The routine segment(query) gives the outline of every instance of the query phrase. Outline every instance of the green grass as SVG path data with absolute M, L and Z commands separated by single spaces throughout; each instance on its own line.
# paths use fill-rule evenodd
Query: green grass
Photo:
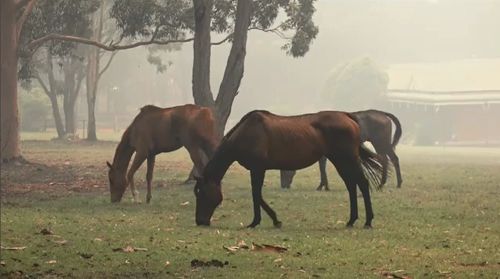
M 372 230 L 362 230 L 365 216 L 362 198 L 358 199 L 360 218 L 352 229 L 344 228 L 349 214 L 348 194 L 332 166 L 327 166 L 332 192 L 318 192 L 314 190 L 319 182 L 318 165 L 297 172 L 291 191 L 280 189 L 278 171 L 268 171 L 263 195 L 283 223 L 282 229 L 273 228 L 271 219 L 263 212 L 263 222 L 255 229 L 241 229 L 240 224 L 248 225 L 253 217 L 249 173 L 236 164 L 230 169 L 223 183 L 224 197 L 223 207 L 216 210 L 214 217 L 221 218 L 209 228 L 197 228 L 194 223 L 195 200 L 192 187 L 179 184 L 186 178 L 191 166 L 186 151 L 160 155 L 157 159 L 152 204 L 132 204 L 129 190 L 121 204 L 110 204 L 107 189 L 105 160 L 112 160 L 116 143 L 101 143 L 95 145 L 37 141 L 23 142 L 23 153 L 28 160 L 48 164 L 40 170 L 18 167 L 2 168 L 2 175 L 12 183 L 1 187 L 33 188 L 40 187 L 44 192 L 29 192 L 22 195 L 3 193 L 1 208 L 1 242 L 4 247 L 26 246 L 25 251 L 2 251 L 2 278 L 17 277 L 16 273 L 43 278 L 318 278 L 380 278 L 380 270 L 392 271 L 401 276 L 408 275 L 414 278 L 498 278 L 500 271 L 500 206 L 498 199 L 500 188 L 500 149 L 422 148 L 398 146 L 404 181 L 402 189 L 395 189 L 395 177 L 391 177 L 384 191 L 371 194 L 375 217 Z M 222 247 L 235 245 L 239 242 L 287 246 L 290 250 L 281 254 L 250 251 L 239 251 L 230 255 Z M 189 265 L 192 259 L 216 259 L 229 262 L 229 266 L 194 269 Z M 136 175 L 141 197 L 145 201 L 145 165 Z M 128 246 L 147 248 L 147 252 L 113 252 L 113 248 L 124 248 Z M 39 234 L 44 227 L 55 233 L 50 237 Z M 73 187 L 86 187 L 94 191 L 79 193 Z M 90 259 L 82 258 L 81 253 L 92 255 Z M 46 263 L 55 259 L 55 264 Z

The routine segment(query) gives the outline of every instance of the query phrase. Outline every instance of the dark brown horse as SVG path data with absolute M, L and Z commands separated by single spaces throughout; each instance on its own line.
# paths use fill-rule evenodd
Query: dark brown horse
M 109 177 L 111 202 L 120 202 L 129 183 L 135 202 L 141 203 L 134 182 L 134 174 L 146 159 L 147 161 L 147 204 L 151 199 L 151 185 L 156 154 L 175 151 L 183 147 L 187 149 L 196 168 L 201 174 L 205 166 L 200 155 L 200 150 L 206 154 L 208 158 L 212 157 L 219 140 L 215 133 L 215 121 L 211 109 L 190 104 L 167 108 L 161 108 L 151 105 L 144 106 L 124 133 L 121 140 L 116 149 L 113 164 L 106 162 L 109 168 Z M 129 163 L 134 152 L 137 153 L 127 174 Z
M 359 127 L 355 116 L 348 113 L 333 111 L 324 111 L 312 114 L 307 114 L 295 116 L 279 116 L 263 110 L 256 110 L 245 115 L 222 139 L 212 158 L 205 167 L 202 177 L 196 177 L 197 182 L 194 189 L 196 197 L 196 225 L 210 225 L 210 220 L 216 208 L 222 201 L 221 181 L 231 164 L 236 161 L 250 171 L 251 179 L 254 215 L 254 219 L 248 227 L 255 227 L 261 223 L 261 206 L 271 218 L 275 226 L 280 227 L 281 223 L 277 218 L 276 214 L 262 198 L 262 188 L 266 170 L 278 169 L 283 170 L 294 170 L 306 168 L 319 160 L 322 156 L 326 156 L 335 166 L 343 179 L 349 192 L 351 208 L 350 219 L 346 225 L 351 227 L 358 218 L 357 197 L 357 184 L 363 194 L 366 211 L 366 220 L 365 227 L 370 228 L 373 217 L 369 189 L 369 182 L 364 173 L 379 187 L 380 183 L 381 166 L 376 155 L 359 142 Z
M 395 148 L 401 138 L 402 130 L 400 122 L 398 118 L 392 114 L 387 112 L 376 110 L 365 110 L 365 111 L 352 112 L 358 119 L 360 130 L 360 138 L 361 142 L 370 141 L 376 150 L 377 154 L 381 155 L 381 163 L 383 168 L 382 179 L 381 183 L 384 185 L 387 181 L 388 167 L 388 162 L 387 157 L 389 157 L 395 168 L 397 177 L 397 187 L 400 188 L 403 182 L 400 169 L 399 159 L 395 152 Z M 319 161 L 319 165 L 321 181 L 317 189 L 320 192 L 324 186 L 326 191 L 330 191 L 328 184 L 326 169 L 326 163 L 327 159 L 324 155 Z M 295 171 L 281 171 L 281 188 L 290 188 Z M 391 144 L 392 125 L 391 120 L 394 122 L 396 129 Z

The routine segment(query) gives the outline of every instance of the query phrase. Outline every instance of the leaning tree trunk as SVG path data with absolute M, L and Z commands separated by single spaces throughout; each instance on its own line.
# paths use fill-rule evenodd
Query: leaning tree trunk
M 58 134 L 58 138 L 61 139 L 64 137 L 65 133 L 65 131 L 62 120 L 58 105 L 57 98 L 54 93 L 54 95 L 49 95 L 49 98 L 51 102 L 54 120 L 55 121 L 56 129 Z
M 22 159 L 19 146 L 19 117 L 17 97 L 18 67 L 16 24 L 15 1 L 2 0 L 0 5 L 1 25 L 1 44 L 0 53 L 1 59 L 1 111 L 1 156 L 2 162 L 8 162 L 14 160 Z
M 65 114 L 66 128 L 66 134 L 73 134 L 73 136 L 76 136 L 76 125 L 75 108 L 75 104 L 85 75 L 82 69 L 78 67 L 84 67 L 77 61 L 73 61 L 66 67 L 68 67 L 65 72 L 64 97 L 64 101 L 63 106 Z
M 210 80 L 211 44 L 211 17 L 213 2 L 213 0 L 207 0 L 203 1 L 199 0 L 193 0 L 195 24 L 195 30 L 193 46 L 194 55 L 193 60 L 192 83 L 192 92 L 195 104 L 211 108 L 214 112 L 215 109 L 213 96 L 211 91 Z M 200 176 L 199 175 L 194 165 L 186 181 L 186 182 L 194 181 L 194 175 Z M 205 154 L 201 151 L 203 161 L 209 161 Z
M 236 18 L 232 47 L 228 59 L 225 71 L 215 103 L 216 107 L 216 111 L 215 111 L 217 123 L 216 127 L 218 135 L 223 135 L 226 124 L 231 112 L 234 99 L 238 93 L 239 87 L 244 74 L 244 65 L 246 54 L 246 49 L 248 30 L 250 23 L 251 10 L 252 6 L 252 1 L 248 0 L 239 0 L 237 5 Z
M 215 102 L 210 88 L 210 63 L 211 47 L 210 28 L 212 4 L 212 0 L 204 1 L 194 0 L 195 26 L 194 51 L 193 74 L 193 96 L 196 104 L 203 106 L 210 107 L 214 112 L 216 120 L 216 133 L 221 139 L 224 134 L 224 129 L 230 114 L 234 99 L 237 94 L 244 71 L 244 64 L 246 53 L 246 47 L 248 31 L 250 20 L 252 1 L 248 0 L 239 0 L 237 5 L 236 18 L 232 47 L 229 55 L 223 79 L 220 86 L 219 93 Z M 196 171 L 193 166 L 189 178 L 185 182 L 192 180 Z
M 213 1 L 211 0 L 193 0 L 194 8 L 195 26 L 195 30 L 193 46 L 194 54 L 193 60 L 192 83 L 193 97 L 196 104 L 214 109 L 214 101 L 210 84 L 211 46 L 211 16 Z
M 57 95 L 57 88 L 56 81 L 54 77 L 52 66 L 52 55 L 48 52 L 47 59 L 47 73 L 49 85 L 48 87 L 38 73 L 35 74 L 35 77 L 42 88 L 51 101 L 51 105 L 54 119 L 57 133 L 58 133 L 58 139 L 62 139 L 66 133 L 64 127 L 61 116 L 58 104 Z

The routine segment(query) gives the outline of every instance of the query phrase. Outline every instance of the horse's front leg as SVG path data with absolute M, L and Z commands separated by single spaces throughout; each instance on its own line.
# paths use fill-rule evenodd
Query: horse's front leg
M 264 180 L 265 175 L 265 171 L 260 171 L 251 170 L 250 172 L 251 176 L 252 196 L 253 200 L 254 218 L 251 224 L 246 227 L 248 227 L 253 228 L 260 224 L 261 220 L 261 211 L 260 207 L 262 202 L 262 188 Z
M 190 155 L 190 157 L 199 175 L 202 175 L 204 170 L 205 165 L 202 158 L 201 151 L 200 149 L 194 146 L 186 146 L 186 148 L 188 151 Z
M 141 201 L 139 197 L 138 196 L 139 192 L 136 188 L 134 181 L 134 175 L 135 173 L 146 159 L 148 157 L 141 153 L 136 153 L 132 164 L 127 174 L 127 179 L 129 183 L 133 197 L 135 203 L 141 203 Z

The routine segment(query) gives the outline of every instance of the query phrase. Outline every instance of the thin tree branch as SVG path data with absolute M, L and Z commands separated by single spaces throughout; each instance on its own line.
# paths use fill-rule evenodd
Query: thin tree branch
M 77 98 L 77 97 L 81 88 L 81 83 L 82 85 L 83 80 L 86 76 L 85 72 L 79 70 L 79 73 L 77 73 L 77 82 L 76 87 L 74 93 L 70 95 L 70 101 L 73 108 Z
M 232 34 L 227 35 L 224 39 L 218 42 L 212 42 L 211 45 L 220 45 L 224 43 L 233 37 L 234 33 L 230 33 Z
M 139 42 L 127 45 L 119 45 L 115 44 L 111 45 L 105 45 L 99 42 L 92 40 L 71 36 L 66 36 L 55 34 L 51 34 L 36 40 L 32 42 L 27 45 L 28 48 L 32 48 L 40 44 L 42 44 L 48 41 L 55 40 L 67 41 L 72 42 L 95 46 L 108 51 L 124 50 L 129 49 L 135 48 L 140 46 L 153 45 L 151 44 L 165 45 L 175 43 L 182 43 L 189 42 L 194 40 L 194 38 L 183 39 L 179 40 L 172 40 L 160 41 L 154 40 Z
M 176 39 L 163 41 L 151 39 L 152 40 L 146 41 L 138 42 L 127 45 L 118 45 L 118 43 L 114 44 L 107 45 L 94 40 L 71 36 L 67 36 L 55 34 L 51 34 L 33 41 L 27 45 L 27 48 L 31 49 L 48 41 L 55 40 L 67 41 L 89 45 L 92 45 L 107 51 L 113 51 L 130 49 L 142 46 L 153 45 L 153 44 L 160 45 L 166 45 L 174 43 L 183 43 L 190 42 L 194 40 L 194 38 L 180 39 Z M 283 35 L 284 34 L 277 29 L 282 25 L 271 29 L 263 29 L 255 27 L 250 28 L 247 30 L 257 30 L 265 32 L 270 32 L 274 33 L 278 35 L 284 39 L 291 39 Z M 234 34 L 232 32 L 222 40 L 218 42 L 212 42 L 211 45 L 220 45 L 232 38 Z
M 42 88 L 46 94 L 49 98 L 52 98 L 52 93 L 48 88 L 43 80 L 38 73 L 35 73 L 35 77 L 39 83 L 42 87 Z
M 118 52 L 119 51 L 116 51 L 112 53 L 105 67 L 98 73 L 97 80 L 99 80 L 105 71 L 109 68 L 112 61 L 115 56 Z
M 30 1 L 28 5 L 21 16 L 18 20 L 16 26 L 16 36 L 17 40 L 19 40 L 23 24 L 24 24 L 34 6 L 37 4 L 38 0 L 28 0 Z M 18 4 L 20 2 L 19 0 Z
M 33 1 L 31 0 L 19 0 L 15 2 L 15 6 L 16 12 L 20 10 L 23 6 L 27 5 L 30 1 Z

